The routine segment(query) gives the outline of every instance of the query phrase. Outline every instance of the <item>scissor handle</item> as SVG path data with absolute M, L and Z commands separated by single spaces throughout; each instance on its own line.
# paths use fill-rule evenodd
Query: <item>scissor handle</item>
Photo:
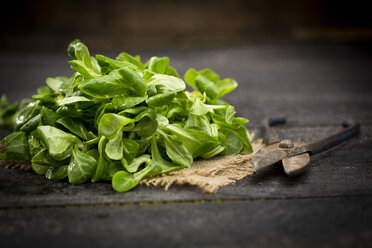
M 286 123 L 286 118 L 282 116 L 278 116 L 276 117 L 271 117 L 263 119 L 262 124 L 263 130 L 263 134 L 266 145 L 270 145 L 272 144 L 277 143 L 280 141 L 276 133 L 271 127 L 272 126 Z
M 324 138 L 311 141 L 306 144 L 307 150 L 309 152 L 313 155 L 314 154 L 319 153 L 332 147 L 338 144 L 359 133 L 360 129 L 360 124 L 351 120 L 343 122 L 343 125 L 344 129 L 340 131 L 334 133 Z

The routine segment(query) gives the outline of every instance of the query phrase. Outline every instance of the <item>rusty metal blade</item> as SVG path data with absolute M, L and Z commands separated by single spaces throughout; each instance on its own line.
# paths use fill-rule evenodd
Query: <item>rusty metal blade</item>
M 283 150 L 278 147 L 279 143 L 271 145 L 270 145 L 260 150 L 253 156 L 252 161 L 253 164 L 256 170 L 257 171 L 268 166 L 280 161 L 287 156 L 287 153 Z
M 304 172 L 307 168 L 310 163 L 310 157 L 309 153 L 303 153 L 295 156 L 283 158 L 282 161 L 283 166 L 285 173 L 289 176 L 296 176 Z

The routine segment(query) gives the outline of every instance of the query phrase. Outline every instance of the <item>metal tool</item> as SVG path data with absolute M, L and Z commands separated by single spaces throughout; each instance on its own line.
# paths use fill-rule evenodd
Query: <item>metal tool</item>
M 267 118 L 262 121 L 265 142 L 267 146 L 258 151 L 254 156 L 252 161 L 256 171 L 281 161 L 285 172 L 289 176 L 295 176 L 304 172 L 307 168 L 310 162 L 310 156 L 328 149 L 340 143 L 357 134 L 360 129 L 359 123 L 354 123 L 352 120 L 343 122 L 343 129 L 323 138 L 314 140 L 307 142 L 293 142 L 289 139 L 280 140 L 275 132 L 271 127 L 272 126 L 286 123 L 286 118 L 282 117 L 277 117 L 273 118 Z

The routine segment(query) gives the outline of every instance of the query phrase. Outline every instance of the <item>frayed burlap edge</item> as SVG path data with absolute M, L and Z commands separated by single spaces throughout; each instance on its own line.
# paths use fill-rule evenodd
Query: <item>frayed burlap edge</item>
M 255 173 L 255 170 L 251 162 L 254 153 L 264 147 L 263 140 L 259 139 L 252 142 L 253 153 L 249 155 L 242 155 L 220 156 L 209 159 L 205 159 L 195 160 L 192 167 L 173 172 L 148 179 L 143 179 L 140 183 L 141 185 L 152 186 L 160 186 L 167 190 L 173 185 L 184 185 L 186 184 L 196 186 L 198 187 L 207 193 L 214 193 L 221 187 L 235 183 L 235 182 Z

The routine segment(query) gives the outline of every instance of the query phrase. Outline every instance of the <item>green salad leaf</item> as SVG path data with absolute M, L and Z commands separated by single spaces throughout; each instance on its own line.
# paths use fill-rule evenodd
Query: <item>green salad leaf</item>
M 0 159 L 15 160 L 31 160 L 33 170 L 51 180 L 63 180 L 67 178 L 71 184 L 79 184 L 87 182 L 111 181 L 114 189 L 120 193 L 135 188 L 142 179 L 192 166 L 194 158 L 208 158 L 220 155 L 248 154 L 252 152 L 249 133 L 245 126 L 247 119 L 236 117 L 235 108 L 220 98 L 236 89 L 238 85 L 236 81 L 230 78 L 221 79 L 219 75 L 210 69 L 197 70 L 192 68 L 186 71 L 183 79 L 174 67 L 170 66 L 169 57 L 152 57 L 143 64 L 139 55 L 135 56 L 122 52 L 115 59 L 101 55 L 91 56 L 87 46 L 79 40 L 74 40 L 69 45 L 67 51 L 72 60 L 68 62 L 75 73 L 69 77 L 62 76 L 46 78 L 46 86 L 39 88 L 31 100 L 25 100 L 20 103 L 10 104 L 5 95 L 0 100 L 0 127 L 14 128 L 14 132 L 1 140 L 0 144 L 5 152 L 0 155 Z M 186 84 L 193 88 L 192 92 L 187 91 Z
M 13 126 L 14 121 L 15 123 L 16 114 L 19 108 L 19 104 L 18 103 L 10 104 L 6 95 L 2 95 L 2 96 L 0 99 L 0 128 L 12 128 Z

